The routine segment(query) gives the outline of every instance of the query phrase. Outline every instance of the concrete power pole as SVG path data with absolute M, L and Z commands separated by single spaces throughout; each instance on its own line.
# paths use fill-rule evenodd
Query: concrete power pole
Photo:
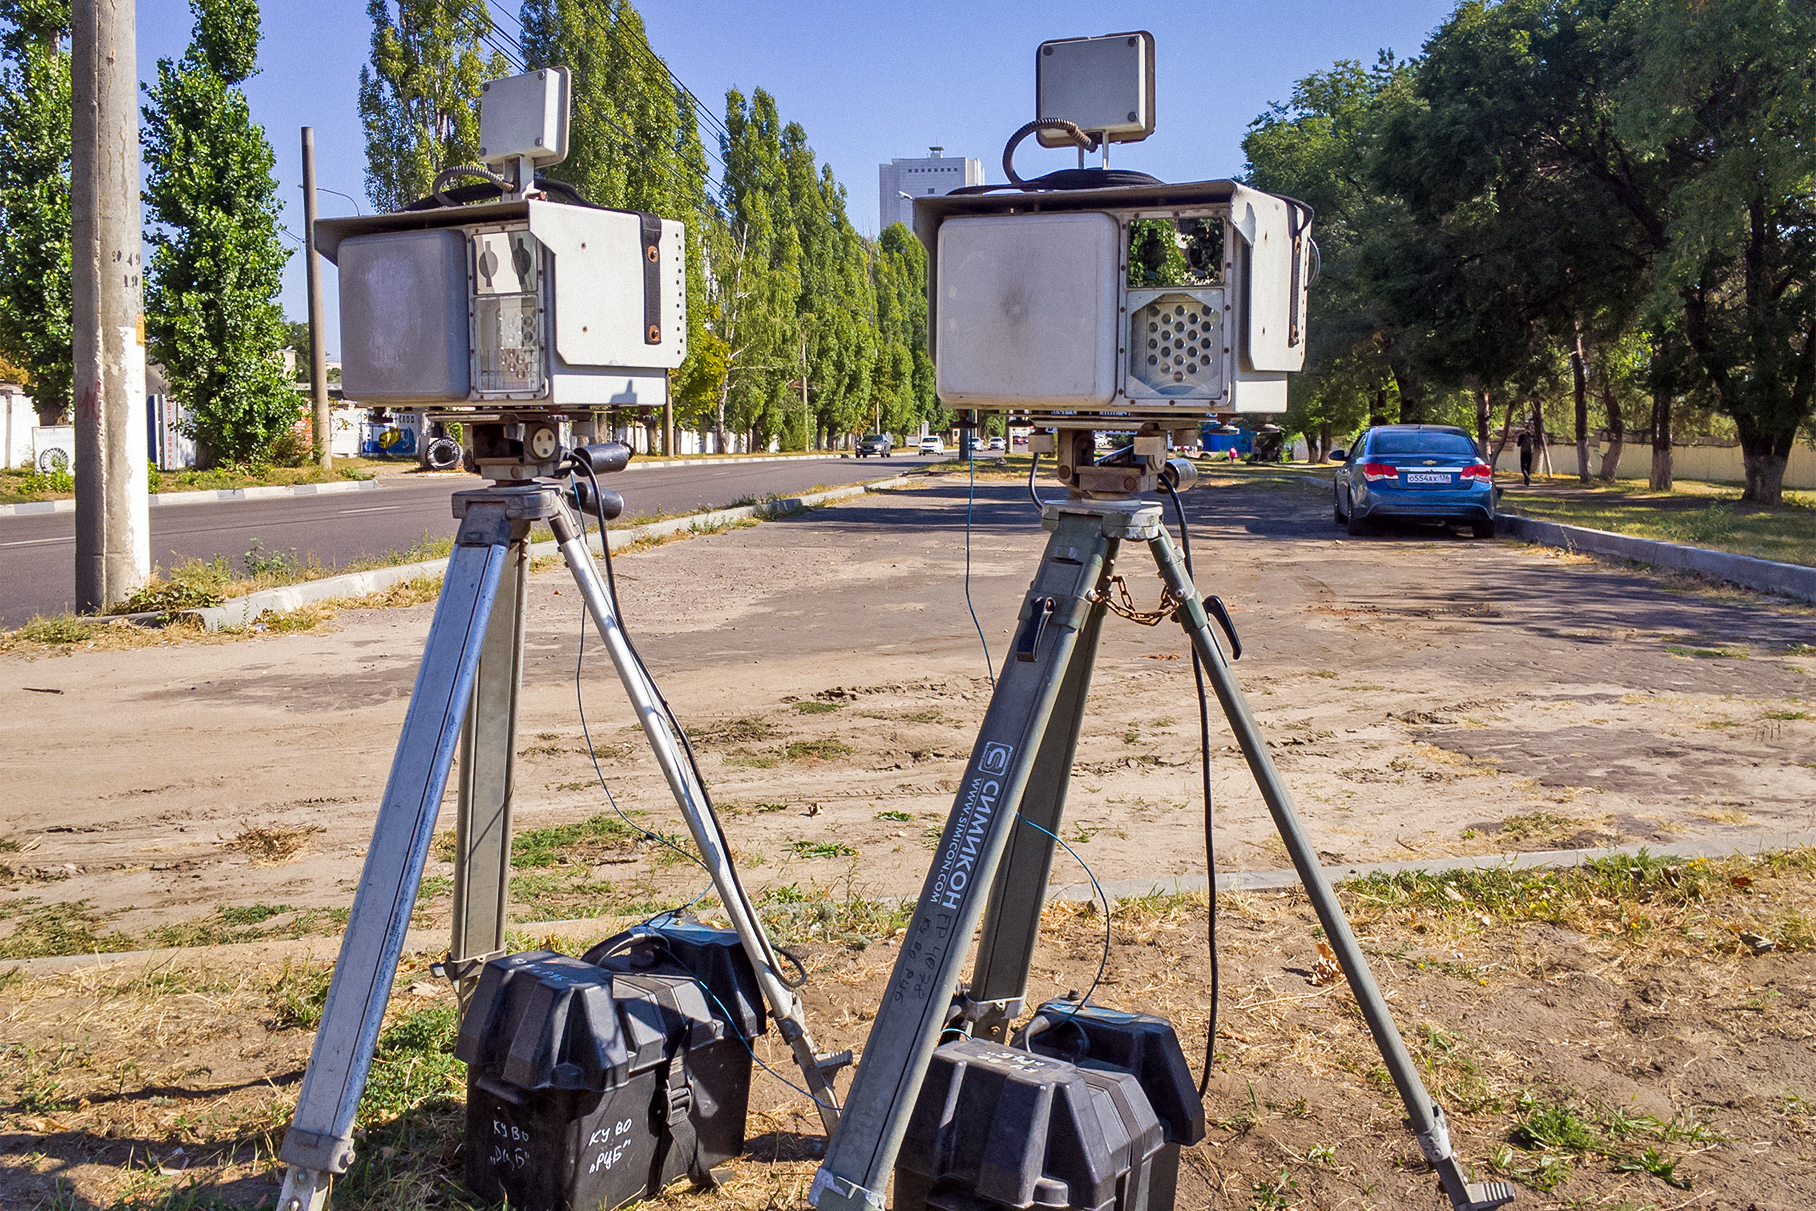
M 326 374 L 324 307 L 322 297 L 320 255 L 316 248 L 314 231 L 317 215 L 317 201 L 313 127 L 301 127 L 304 205 L 305 247 L 310 343 L 310 368 L 313 403 L 313 433 L 320 467 L 325 470 L 332 467 L 332 419 Z
M 75 0 L 72 10 L 72 300 L 76 505 L 76 605 L 79 612 L 92 612 L 121 601 L 148 582 L 150 574 L 145 376 L 135 18 L 134 0 Z

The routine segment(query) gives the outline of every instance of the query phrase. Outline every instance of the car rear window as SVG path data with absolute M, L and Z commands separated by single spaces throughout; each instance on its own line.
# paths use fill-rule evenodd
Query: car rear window
M 1370 450 L 1375 455 L 1391 456 L 1396 455 L 1431 454 L 1472 457 L 1477 453 L 1475 443 L 1463 434 L 1437 431 L 1390 431 L 1375 433 Z

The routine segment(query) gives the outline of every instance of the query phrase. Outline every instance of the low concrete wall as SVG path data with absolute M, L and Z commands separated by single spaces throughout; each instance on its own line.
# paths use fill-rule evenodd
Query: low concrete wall
M 1497 533 L 1543 545 L 1710 575 L 1750 588 L 1816 602 L 1816 568 L 1776 562 L 1742 555 L 1501 513 L 1497 519 Z
M 1688 445 L 1673 448 L 1673 476 L 1678 479 L 1741 484 L 1745 478 L 1740 447 Z M 1816 489 L 1816 451 L 1798 441 L 1789 455 L 1783 486 L 1788 489 Z M 1624 443 L 1616 478 L 1645 480 L 1650 478 L 1652 453 L 1650 443 Z M 1575 445 L 1555 438 L 1549 452 L 1553 474 L 1576 476 L 1578 471 Z M 1519 452 L 1511 441 L 1496 463 L 1497 472 L 1519 475 Z M 1603 448 L 1596 443 L 1590 443 L 1590 475 L 1600 475 Z

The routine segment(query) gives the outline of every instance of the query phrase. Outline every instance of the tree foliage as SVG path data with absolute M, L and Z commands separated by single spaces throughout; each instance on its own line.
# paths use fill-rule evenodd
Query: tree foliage
M 627 0 L 522 0 L 520 54 L 527 68 L 562 65 L 573 74 L 568 157 L 546 171 L 599 205 L 650 212 L 687 223 L 689 356 L 670 381 L 678 420 L 764 444 L 776 438 L 796 447 L 881 425 L 903 433 L 939 416 L 925 344 L 925 255 L 905 230 L 868 240 L 849 222 L 845 189 L 816 157 L 801 125 L 784 121 L 768 92 L 728 93 L 723 120 L 705 113 L 650 45 L 639 13 Z M 393 209 L 426 193 L 437 171 L 477 155 L 477 98 L 484 79 L 510 71 L 501 58 L 486 63 L 480 45 L 494 34 L 483 0 L 397 0 L 373 0 L 373 60 L 362 76 L 361 105 L 368 132 L 368 188 L 375 206 Z
M 475 162 L 479 144 L 477 101 L 485 80 L 511 74 L 502 55 L 484 53 L 481 40 L 494 29 L 485 0 L 397 0 L 395 18 L 389 0 L 369 0 L 368 13 L 372 22 L 371 63 L 361 70 L 358 105 L 367 138 L 367 196 L 380 211 L 394 211 L 430 193 L 436 173 L 447 167 Z
M 1672 416 L 1666 395 L 1706 397 L 1733 422 L 1747 465 L 1746 500 L 1776 501 L 1790 444 L 1811 416 L 1816 377 L 1816 8 L 1804 0 L 1464 0 L 1411 63 L 1364 71 L 1348 62 L 1303 80 L 1290 102 L 1258 118 L 1245 145 L 1256 184 L 1305 198 L 1318 208 L 1327 274 L 1314 303 L 1313 368 L 1295 388 L 1295 407 L 1313 413 L 1358 412 L 1378 358 L 1398 389 L 1406 420 L 1408 384 L 1422 379 L 1445 391 L 1537 400 L 1555 391 L 1559 365 L 1568 367 L 1579 448 L 1586 450 L 1591 403 L 1598 403 L 1613 443 L 1621 440 L 1636 383 L 1650 382 L 1661 434 Z
M 43 423 L 56 423 L 68 413 L 72 389 L 71 262 L 70 227 L 71 79 L 68 46 L 70 11 L 67 0 L 0 0 L 0 127 L 0 355 L 29 374 L 34 405 Z
M 275 300 L 289 253 L 279 240 L 274 158 L 262 128 L 252 122 L 241 84 L 255 72 L 260 20 L 256 0 L 191 0 L 196 19 L 192 42 L 181 61 L 159 60 L 157 82 L 147 89 L 142 138 L 146 165 L 147 241 L 153 247 L 146 300 L 149 349 L 188 408 L 199 451 L 206 460 L 248 461 L 262 456 L 301 414 L 299 400 L 285 378 L 279 352 L 288 338 L 283 314 Z

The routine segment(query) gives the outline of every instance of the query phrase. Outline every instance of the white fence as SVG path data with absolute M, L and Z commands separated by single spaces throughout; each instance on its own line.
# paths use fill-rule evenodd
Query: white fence
M 1673 476 L 1678 479 L 1713 482 L 1743 483 L 1745 476 L 1740 446 L 1689 445 L 1673 447 Z M 1816 489 L 1816 451 L 1800 441 L 1792 447 L 1782 486 L 1789 489 Z M 1620 478 L 1646 480 L 1650 477 L 1652 450 L 1649 443 L 1625 443 L 1616 475 Z M 1557 440 L 1549 447 L 1552 474 L 1576 476 L 1578 472 L 1575 444 Z M 1519 453 L 1511 440 L 1497 463 L 1497 472 L 1519 474 Z M 1600 474 L 1603 446 L 1590 443 L 1590 475 Z M 1542 469 L 1542 460 L 1535 454 L 1535 471 Z

